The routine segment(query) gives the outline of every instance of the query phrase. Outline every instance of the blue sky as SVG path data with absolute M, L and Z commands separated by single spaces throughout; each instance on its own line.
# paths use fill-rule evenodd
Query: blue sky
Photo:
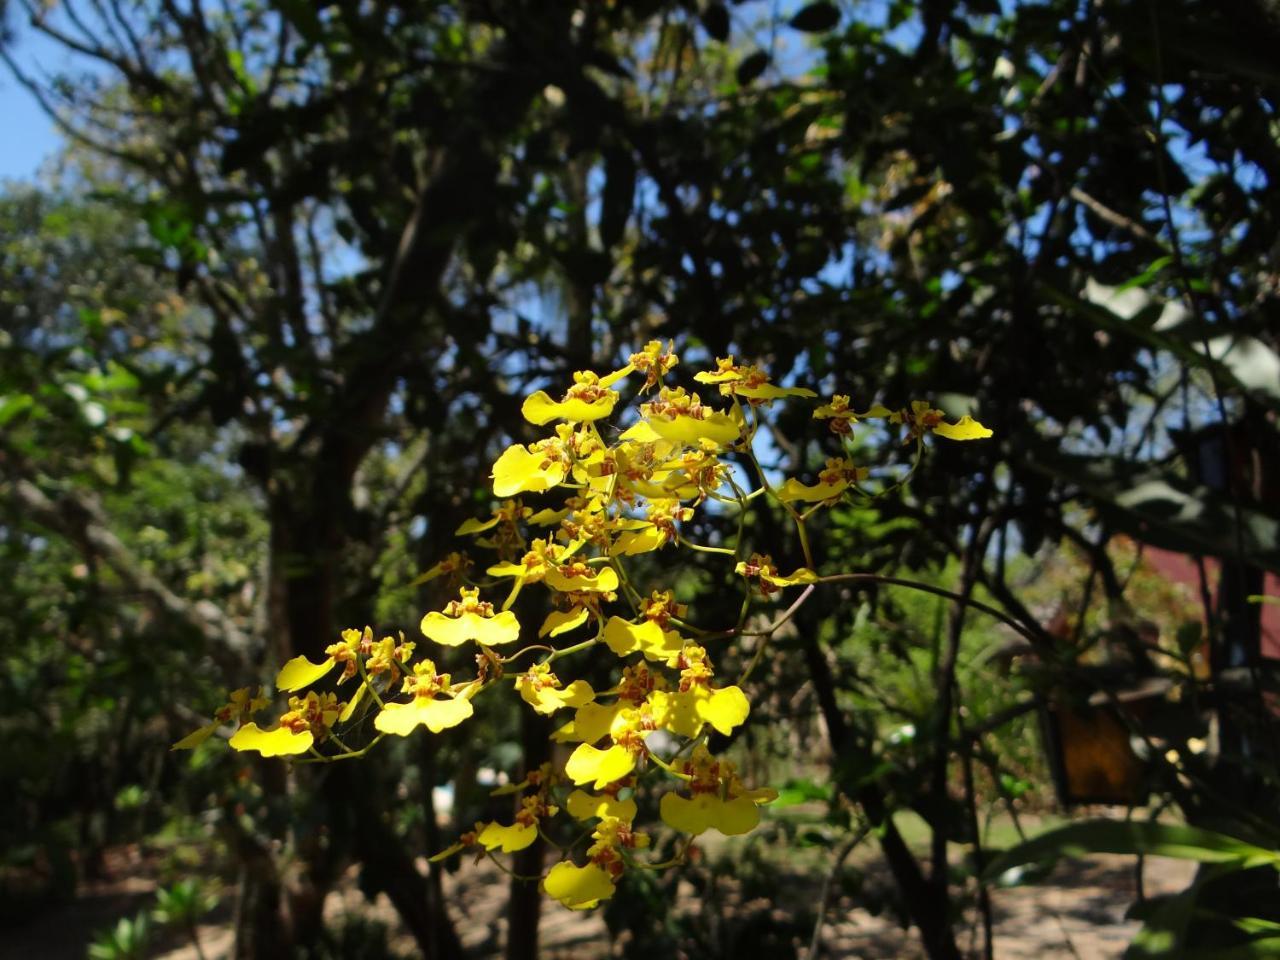
M 0 63 L 0 180 L 33 180 L 42 162 L 59 148 L 62 141 L 52 122 L 41 110 L 35 101 L 4 66 Z M 42 45 L 32 39 L 27 32 L 19 30 L 11 52 L 18 63 L 26 68 L 41 54 L 50 54 L 49 44 Z

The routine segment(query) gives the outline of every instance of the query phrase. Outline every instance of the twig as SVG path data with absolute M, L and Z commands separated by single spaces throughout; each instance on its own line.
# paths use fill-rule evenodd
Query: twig
M 838 852 L 830 870 L 824 878 L 819 897 L 814 925 L 806 960 L 816 960 L 820 944 L 822 929 L 834 879 L 838 874 L 844 862 L 852 851 L 864 840 L 870 830 L 870 825 L 864 822 L 859 827 L 857 831 L 847 839 Z

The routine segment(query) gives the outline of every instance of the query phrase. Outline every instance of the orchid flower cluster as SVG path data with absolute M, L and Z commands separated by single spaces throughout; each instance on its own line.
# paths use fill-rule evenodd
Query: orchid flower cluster
M 768 476 L 753 450 L 763 410 L 777 400 L 817 397 L 809 388 L 776 386 L 762 369 L 726 358 L 692 379 L 719 392 L 718 404 L 665 382 L 679 361 L 671 345 L 653 341 L 612 374 L 579 371 L 559 400 L 540 390 L 523 402 L 524 419 L 552 432 L 531 444 L 512 444 L 492 464 L 492 490 L 498 505 L 487 518 L 468 520 L 456 531 L 497 556 L 479 579 L 470 553 L 452 553 L 417 580 L 447 579 L 458 597 L 423 617 L 419 628 L 429 647 L 469 647 L 475 651 L 475 675 L 457 680 L 404 636 L 376 638 L 371 628 L 344 630 L 319 664 L 297 656 L 280 669 L 275 687 L 289 696 L 287 710 L 264 728 L 251 718 L 269 705 L 266 697 L 239 689 L 205 726 L 174 745 L 192 749 L 224 725 L 234 725 L 233 749 L 328 762 L 362 756 L 385 736 L 409 737 L 421 726 L 433 734 L 468 721 L 476 698 L 508 683 L 536 713 L 567 718 L 552 737 L 565 746 L 563 763 L 545 765 L 498 791 L 522 795 L 513 823 L 481 822 L 433 860 L 473 847 L 480 855 L 515 852 L 533 844 L 549 819 L 562 814 L 587 825 L 540 881 L 546 893 L 571 909 L 591 908 L 610 897 L 626 870 L 671 867 L 687 858 L 694 838 L 712 829 L 730 837 L 753 831 L 774 790 L 745 785 L 732 762 L 708 749 L 711 731 L 729 736 L 747 720 L 751 705 L 743 688 L 771 637 L 804 598 L 764 629 L 748 630 L 753 603 L 802 585 L 807 593 L 822 582 L 805 535 L 805 519 L 852 496 L 867 496 L 868 470 L 853 461 L 850 440 L 860 421 L 883 420 L 903 430 L 919 456 L 926 433 L 956 441 L 986 438 L 992 432 L 966 415 L 954 423 L 924 401 L 896 410 L 876 405 L 860 413 L 843 394 L 813 409 L 842 446 L 811 483 Z M 640 593 L 628 574 L 626 558 L 680 546 L 726 557 L 744 583 L 744 601 L 737 625 L 716 631 L 693 626 L 672 588 Z M 769 555 L 745 554 L 741 524 L 736 543 L 695 544 L 685 536 L 691 518 L 712 503 L 741 517 L 759 496 L 776 500 L 797 525 L 805 566 L 784 575 Z M 660 820 L 684 837 L 676 855 L 661 864 L 645 856 L 651 837 L 635 828 L 640 792 L 659 793 Z M 611 444 L 599 425 L 616 412 L 622 380 L 640 376 L 638 416 Z M 717 645 L 750 637 L 757 642 L 751 658 L 733 684 L 718 678 L 712 654 Z M 567 674 L 570 663 L 616 657 L 615 682 L 605 690 Z M 521 624 L 512 608 L 522 590 L 546 589 L 552 608 L 540 625 Z M 334 674 L 348 698 L 310 688 Z M 535 510 L 522 499 L 554 493 L 556 502 Z M 354 749 L 343 739 L 356 734 L 369 741 Z

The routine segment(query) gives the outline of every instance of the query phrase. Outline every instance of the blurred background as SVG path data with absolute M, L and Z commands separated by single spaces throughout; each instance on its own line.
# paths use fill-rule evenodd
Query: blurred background
M 1082 833 L 994 874 L 997 852 L 1082 815 L 1204 829 L 1177 849 L 1204 852 L 1210 835 L 1280 849 L 1273 659 L 1280 654 L 1274 571 L 1280 570 L 1280 233 L 1280 12 L 1267 0 L 842 0 L 838 2 L 667 0 L 340 0 L 6 0 L 0 8 L 0 957 L 234 958 L 908 956 L 1275 956 L 1275 867 L 1166 868 L 1151 834 Z M 468 727 L 385 745 L 360 763 L 298 769 L 229 752 L 218 736 L 191 754 L 168 751 L 239 686 L 269 681 L 284 658 L 319 655 L 344 626 L 407 632 L 447 597 L 414 579 L 449 552 L 459 522 L 490 512 L 489 465 L 507 443 L 534 439 L 518 408 L 532 389 L 561 390 L 576 368 L 613 369 L 650 339 L 674 340 L 682 377 L 730 352 L 786 381 L 895 407 L 921 398 L 995 429 L 987 443 L 936 445 L 906 490 L 814 519 L 822 569 L 914 578 L 998 608 L 1019 630 L 943 598 L 881 584 L 818 592 L 755 675 L 750 723 L 723 750 L 781 795 L 751 837 L 715 843 L 681 871 L 632 877 L 601 911 L 573 915 L 488 864 L 425 862 L 481 816 L 510 815 L 489 790 L 542 759 L 547 729 L 515 699 L 487 698 Z M 811 479 L 833 442 L 798 406 L 781 409 L 759 450 L 773 470 Z M 702 554 L 686 556 L 676 587 L 702 623 L 734 622 L 733 572 Z M 762 506 L 746 534 L 790 571 L 801 554 L 785 515 Z M 879 477 L 904 471 L 913 451 L 882 430 L 857 436 Z M 639 575 L 663 586 L 673 559 L 659 554 Z M 717 517 L 701 517 L 693 540 L 714 539 Z M 1103 854 L 1052 865 L 1064 847 Z M 541 870 L 541 844 L 516 872 Z

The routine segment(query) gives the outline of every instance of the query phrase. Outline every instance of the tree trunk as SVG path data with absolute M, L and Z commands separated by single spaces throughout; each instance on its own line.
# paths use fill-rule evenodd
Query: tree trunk
M 797 615 L 801 635 L 811 638 L 804 647 L 809 670 L 834 754 L 833 774 L 838 788 L 862 807 L 868 819 L 876 828 L 881 849 L 893 875 L 909 917 L 919 930 L 926 953 L 933 960 L 959 960 L 960 956 L 949 917 L 949 906 L 945 888 L 940 893 L 930 888 L 918 862 L 897 830 L 882 793 L 874 784 L 850 780 L 842 771 L 869 769 L 876 760 L 859 747 L 850 732 L 836 700 L 834 679 L 816 636 L 816 623 L 799 624 L 803 616 Z
M 513 870 L 516 876 L 511 879 L 508 912 L 507 960 L 537 960 L 539 953 L 539 926 L 542 895 L 538 882 L 519 878 L 539 876 L 542 872 L 546 844 L 540 836 L 532 845 L 514 855 Z M 521 709 L 521 736 L 526 772 L 535 770 L 550 758 L 550 734 L 553 729 L 549 719 L 536 714 L 532 710 Z

